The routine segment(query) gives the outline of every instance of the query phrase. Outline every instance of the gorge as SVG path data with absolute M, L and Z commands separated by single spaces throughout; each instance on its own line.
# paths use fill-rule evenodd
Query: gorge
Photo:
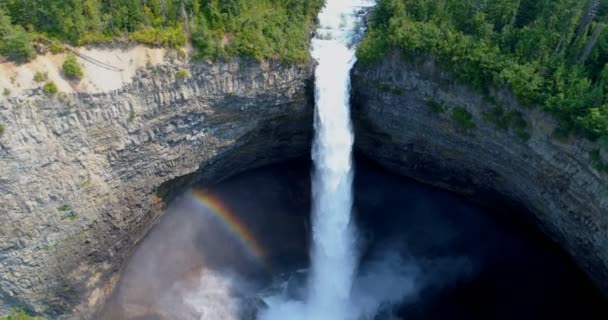
M 65 82 L 65 96 L 48 96 L 41 88 L 15 87 L 12 94 L 0 100 L 0 120 L 4 127 L 0 140 L 0 224 L 0 316 L 17 305 L 52 319 L 98 319 L 128 274 L 128 261 L 137 259 L 136 249 L 155 237 L 155 231 L 148 233 L 167 211 L 157 229 L 162 230 L 175 217 L 175 224 L 182 227 L 197 220 L 170 213 L 192 186 L 212 191 L 268 165 L 286 164 L 293 179 L 279 183 L 279 190 L 290 190 L 294 206 L 288 208 L 296 217 L 286 218 L 268 211 L 267 225 L 277 224 L 293 235 L 279 254 L 306 264 L 310 223 L 305 213 L 310 206 L 309 163 L 290 164 L 294 159 L 309 158 L 313 139 L 315 62 L 297 64 L 237 57 L 223 62 L 191 61 L 170 50 L 163 50 L 161 59 L 141 66 L 131 74 L 123 70 L 112 90 L 96 90 L 91 87 Z M 459 194 L 509 221 L 516 221 L 541 232 L 563 250 L 547 261 L 563 263 L 568 271 L 551 279 L 578 272 L 568 264 L 570 257 L 586 275 L 565 280 L 565 286 L 591 298 L 579 306 L 603 313 L 606 303 L 586 281 L 587 276 L 605 297 L 608 293 L 608 185 L 606 172 L 598 170 L 590 156 L 599 143 L 582 138 L 557 139 L 551 136 L 558 123 L 547 113 L 521 105 L 508 89 L 495 88 L 486 96 L 456 78 L 429 54 L 410 58 L 396 50 L 369 64 L 357 64 L 352 71 L 351 95 L 355 153 L 369 160 L 360 161 L 369 179 L 366 185 L 390 183 L 369 173 L 377 169 L 385 176 L 403 176 Z M 530 125 L 525 128 L 529 138 L 523 140 L 514 129 L 498 130 L 485 113 L 499 104 L 522 114 Z M 366 231 L 380 233 L 374 226 L 391 219 L 388 207 L 374 220 L 374 201 L 362 201 L 369 189 L 360 186 L 355 193 L 356 208 L 370 206 L 356 218 L 373 220 L 362 225 Z M 35 67 L 2 64 L 1 83 L 32 76 Z M 129 55 L 130 50 L 98 49 L 102 57 L 121 57 L 112 61 L 126 71 L 137 57 Z M 396 226 L 413 233 L 407 223 L 424 223 L 405 214 L 394 220 Z M 493 222 L 476 223 L 472 216 L 462 215 L 460 227 L 466 229 L 466 221 L 494 230 Z M 86 78 L 102 74 L 98 67 L 83 61 Z M 168 257 L 181 262 L 179 252 L 167 242 Z M 154 50 L 138 47 L 150 60 L 155 60 Z M 544 251 L 516 256 L 524 261 Z M 431 309 L 407 310 L 411 314 L 422 314 Z M 221 284 L 223 280 L 209 275 L 208 280 Z M 431 214 L 409 208 L 403 212 Z M 179 76 L 181 70 L 188 70 L 188 77 Z M 256 188 L 254 181 L 243 185 Z M 183 252 L 197 252 L 184 246 Z

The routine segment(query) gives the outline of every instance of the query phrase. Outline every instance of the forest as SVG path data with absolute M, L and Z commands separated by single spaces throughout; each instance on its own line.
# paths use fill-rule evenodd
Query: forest
M 250 56 L 259 59 L 275 59 L 290 62 L 300 62 L 307 59 L 310 34 L 314 28 L 314 19 L 323 4 L 323 0 L 1 0 L 0 5 L 0 55 L 18 62 L 30 61 L 36 54 L 36 44 L 40 43 L 48 46 L 48 42 L 65 43 L 77 46 L 125 41 L 172 48 L 181 48 L 190 39 L 196 51 L 196 56 L 200 58 L 218 59 L 238 55 Z
M 523 105 L 537 106 L 556 115 L 560 121 L 560 127 L 556 132 L 557 136 L 565 137 L 574 134 L 608 142 L 608 32 L 606 28 L 608 13 L 608 0 L 508 0 L 493 1 L 485 0 L 379 0 L 377 8 L 369 21 L 368 33 L 358 51 L 359 60 L 363 63 L 370 63 L 393 50 L 399 50 L 406 59 L 423 56 L 434 57 L 440 65 L 449 70 L 460 80 L 487 94 L 491 88 L 508 87 Z
M 405 57 L 433 56 L 461 80 L 487 93 L 491 87 L 508 87 L 524 105 L 538 106 L 560 118 L 559 136 L 574 134 L 608 141 L 608 32 L 606 28 L 608 13 L 608 0 L 379 0 L 377 7 L 369 20 L 368 33 L 358 50 L 359 61 L 368 63 L 381 57 L 389 51 L 399 49 Z M 325 0 L 1 0 L 0 5 L 0 56 L 18 62 L 27 62 L 36 56 L 38 44 L 54 47 L 62 43 L 78 46 L 122 41 L 181 49 L 189 40 L 195 49 L 195 58 L 224 59 L 237 55 L 299 63 L 309 58 L 308 47 L 316 16 Z

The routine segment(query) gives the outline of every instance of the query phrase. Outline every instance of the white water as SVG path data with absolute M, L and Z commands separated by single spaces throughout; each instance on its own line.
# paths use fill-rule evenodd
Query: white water
M 352 145 L 354 140 L 350 118 L 350 71 L 355 62 L 354 44 L 357 34 L 357 5 L 362 5 L 361 1 L 343 0 L 329 0 L 319 17 L 320 25 L 317 38 L 313 40 L 313 56 L 319 63 L 316 70 L 316 97 L 315 138 L 312 152 L 315 169 L 312 183 L 313 189 L 313 246 L 311 255 L 312 267 L 310 276 L 307 306 L 309 319 L 329 320 L 346 319 L 350 309 L 351 291 L 357 263 L 355 236 L 356 230 L 351 220 L 353 171 L 351 157 Z
M 312 55 L 317 61 L 315 94 L 316 98 L 315 137 L 312 153 L 315 169 L 312 182 L 313 190 L 313 246 L 311 254 L 312 267 L 308 284 L 308 293 L 305 302 L 284 300 L 284 296 L 268 300 L 270 307 L 263 315 L 261 319 L 356 320 L 360 315 L 354 314 L 351 294 L 357 263 L 355 228 L 351 220 L 353 171 L 351 158 L 353 135 L 350 118 L 350 71 L 355 62 L 355 45 L 361 34 L 360 26 L 362 17 L 358 12 L 364 7 L 372 6 L 374 1 L 350 0 L 327 0 L 326 5 L 319 16 L 320 27 L 312 44 Z

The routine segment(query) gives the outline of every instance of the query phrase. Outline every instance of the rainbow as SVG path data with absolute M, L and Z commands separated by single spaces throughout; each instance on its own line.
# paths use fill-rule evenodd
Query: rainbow
M 221 220 L 224 225 L 238 240 L 246 251 L 259 263 L 263 266 L 267 266 L 266 259 L 266 254 L 261 246 L 254 236 L 242 222 L 224 205 L 219 197 L 213 195 L 200 190 L 194 190 L 191 192 L 196 203 L 202 206 L 215 216 Z

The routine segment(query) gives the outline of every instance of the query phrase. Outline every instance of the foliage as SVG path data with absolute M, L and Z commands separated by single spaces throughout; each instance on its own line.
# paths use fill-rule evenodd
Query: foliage
M 485 120 L 495 124 L 498 128 L 506 130 L 512 129 L 518 137 L 525 141 L 530 140 L 530 133 L 529 131 L 530 127 L 528 123 L 520 112 L 516 111 L 506 111 L 503 106 L 499 104 L 488 111 L 484 112 L 483 116 Z
M 28 315 L 22 308 L 14 308 L 7 317 L 0 318 L 0 320 L 44 320 L 44 318 L 40 317 L 36 317 Z
M 57 209 L 58 211 L 63 212 L 68 211 L 70 210 L 70 206 L 66 204 L 64 204 L 60 206 Z
M 602 0 L 598 12 L 588 10 L 590 1 L 562 0 L 546 1 L 524 0 L 504 0 L 496 1 L 474 0 L 379 0 L 377 8 L 370 18 L 367 35 L 359 46 L 357 54 L 361 63 L 368 64 L 381 57 L 389 51 L 399 49 L 407 59 L 419 55 L 434 57 L 443 66 L 451 70 L 458 79 L 471 85 L 482 92 L 488 92 L 491 87 L 508 87 L 523 105 L 539 106 L 560 118 L 560 132 L 569 134 L 575 133 L 594 139 L 608 134 L 608 32 L 605 27 L 608 19 L 608 1 Z
M 185 69 L 180 69 L 176 74 L 177 79 L 180 80 L 184 80 L 191 76 L 190 75 L 189 71 Z
M 43 90 L 46 93 L 50 95 L 53 95 L 57 93 L 58 91 L 58 89 L 56 85 L 53 81 L 49 81 L 51 82 L 48 82 L 44 85 Z
M 0 136 L 1 136 L 5 133 L 5 129 L 4 125 L 0 123 Z
M 25 62 L 36 56 L 33 45 L 31 44 L 30 37 L 21 26 L 16 26 L 12 24 L 11 19 L 2 8 L 0 3 L 0 55 L 5 56 L 19 63 Z
M 436 113 L 442 113 L 446 111 L 446 106 L 442 103 L 431 100 L 430 100 L 426 102 L 426 104 L 431 110 L 432 111 Z
M 261 59 L 278 59 L 286 61 L 302 61 L 308 58 L 308 45 L 315 18 L 323 4 L 322 0 L 118 0 L 1 0 L 0 6 L 11 18 L 7 22 L 11 29 L 17 30 L 21 40 L 29 40 L 24 28 L 32 34 L 77 45 L 109 42 L 117 38 L 130 40 L 150 45 L 177 48 L 183 46 L 190 37 L 198 57 L 212 59 L 227 58 L 233 55 L 246 55 Z M 52 52 L 62 50 L 54 41 L 50 46 Z M 30 41 L 22 41 L 31 47 Z M 25 60 L 31 58 L 26 55 Z
M 84 74 L 81 67 L 78 62 L 75 55 L 73 54 L 69 54 L 64 61 L 62 68 L 64 75 L 70 79 L 79 80 L 83 78 Z
M 597 171 L 608 173 L 608 163 L 607 163 L 602 160 L 601 154 L 599 149 L 597 149 L 590 152 L 589 151 L 589 156 L 591 160 L 592 164 Z
M 34 81 L 41 83 L 41 82 L 45 82 L 48 78 L 48 74 L 46 73 L 40 72 L 42 71 L 37 71 L 34 76 Z
M 64 52 L 65 51 L 62 45 L 56 41 L 53 41 L 49 46 L 49 50 L 54 54 L 59 54 Z
M 475 128 L 475 124 L 474 124 L 472 115 L 466 110 L 460 107 L 455 107 L 452 109 L 452 113 L 451 115 L 453 120 L 457 122 L 461 128 L 467 131 L 471 130 L 471 129 Z
M 3 91 L 3 95 L 5 96 L 9 96 L 11 92 L 10 89 L 6 88 L 4 88 Z

